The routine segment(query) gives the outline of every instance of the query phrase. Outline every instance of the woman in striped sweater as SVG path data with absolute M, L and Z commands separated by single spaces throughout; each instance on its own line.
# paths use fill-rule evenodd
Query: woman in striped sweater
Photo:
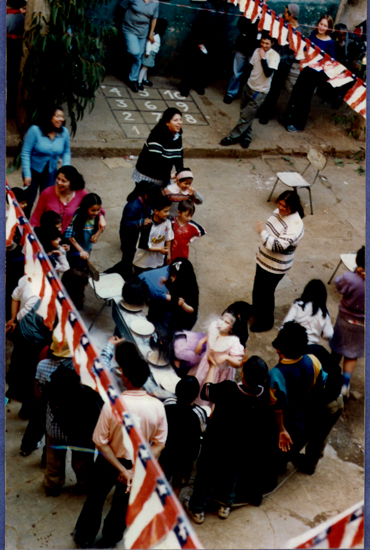
M 276 287 L 287 271 L 291 268 L 295 251 L 304 233 L 304 226 L 302 220 L 304 213 L 298 194 L 293 191 L 286 191 L 277 198 L 277 208 L 265 223 L 259 220 L 256 224 L 256 231 L 260 234 L 261 242 L 256 258 L 257 264 L 253 292 L 253 298 L 254 322 L 250 329 L 254 332 L 262 332 L 270 330 L 274 324 L 274 309 L 275 305 L 274 294 Z

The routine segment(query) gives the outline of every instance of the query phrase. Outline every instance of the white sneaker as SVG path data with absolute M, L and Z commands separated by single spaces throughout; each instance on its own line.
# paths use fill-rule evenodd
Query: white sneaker
M 227 519 L 229 516 L 231 509 L 231 507 L 225 506 L 220 506 L 220 507 L 218 510 L 218 516 L 223 519 Z
M 342 385 L 341 392 L 342 396 L 347 399 L 349 398 L 350 390 L 350 386 Z

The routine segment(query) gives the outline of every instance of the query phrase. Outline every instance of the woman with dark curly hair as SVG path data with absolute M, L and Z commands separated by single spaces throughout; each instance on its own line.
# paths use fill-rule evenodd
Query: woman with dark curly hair
M 163 187 L 168 185 L 172 176 L 171 171 L 174 165 L 178 173 L 183 167 L 182 128 L 182 118 L 181 111 L 175 108 L 168 108 L 163 114 L 161 119 L 151 132 L 139 156 L 132 178 L 137 182 L 144 180 L 163 186 Z

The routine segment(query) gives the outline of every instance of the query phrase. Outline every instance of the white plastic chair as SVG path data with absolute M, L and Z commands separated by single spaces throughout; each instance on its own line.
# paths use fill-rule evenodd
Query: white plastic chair
M 116 297 L 122 295 L 122 290 L 125 280 L 117 273 L 108 274 L 100 273 L 98 281 L 94 281 L 90 276 L 89 283 L 93 289 L 97 298 L 104 300 L 104 303 L 93 320 L 88 330 L 90 331 L 92 327 L 101 314 L 106 305 L 110 305 L 111 301 Z
M 344 254 L 340 255 L 340 259 L 338 264 L 328 282 L 329 285 L 337 272 L 341 264 L 343 263 L 346 268 L 350 271 L 355 271 L 356 267 L 357 267 L 356 260 L 356 253 L 347 253 L 349 254 Z
M 267 201 L 269 202 L 279 180 L 285 185 L 292 188 L 296 191 L 301 188 L 306 188 L 309 193 L 311 212 L 311 216 L 313 213 L 312 199 L 311 192 L 311 188 L 314 184 L 320 171 L 321 171 L 325 168 L 327 161 L 324 155 L 315 149 L 310 149 L 307 156 L 309 163 L 301 174 L 297 172 L 279 172 L 273 188 Z M 312 183 L 309 183 L 302 177 L 311 164 L 316 169 L 316 173 Z

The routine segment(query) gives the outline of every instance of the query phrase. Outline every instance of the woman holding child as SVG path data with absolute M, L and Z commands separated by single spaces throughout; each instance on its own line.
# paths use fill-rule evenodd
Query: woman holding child
M 151 132 L 140 154 L 132 177 L 137 182 L 144 180 L 163 186 L 168 185 L 171 177 L 171 171 L 174 165 L 177 171 L 182 170 L 183 166 L 182 130 L 182 116 L 180 111 L 175 108 L 168 108 L 163 114 L 161 119 Z

